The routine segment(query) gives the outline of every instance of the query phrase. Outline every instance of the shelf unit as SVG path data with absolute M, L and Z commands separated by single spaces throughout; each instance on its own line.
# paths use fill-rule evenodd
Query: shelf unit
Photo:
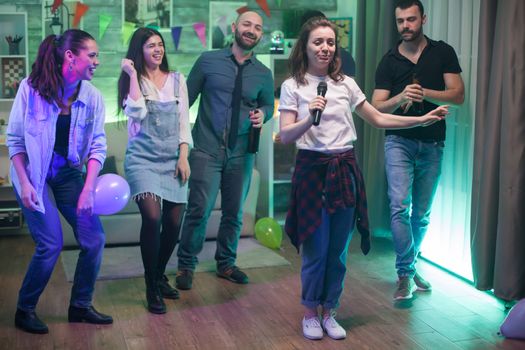
M 2 112 L 0 116 L 8 124 L 8 111 L 10 110 L 21 80 L 27 76 L 28 70 L 28 47 L 27 14 L 24 12 L 0 12 L 0 103 L 2 111 L 7 111 L 7 114 Z M 22 215 L 14 193 L 14 189 L 9 181 L 0 187 L 0 229 L 20 229 L 23 223 Z M 0 128 L 0 176 L 3 178 L 9 178 L 9 158 L 7 146 L 5 144 L 5 134 L 6 124 Z M 23 38 L 16 44 L 9 44 L 6 37 L 14 38 L 16 36 Z
M 279 124 L 278 99 L 281 84 L 288 76 L 288 55 L 257 55 L 257 58 L 264 64 L 272 70 L 274 77 L 274 88 L 276 100 L 275 107 L 276 105 L 274 117 L 264 125 L 261 135 L 259 151 L 256 160 L 256 166 L 261 176 L 261 183 L 257 211 L 257 217 L 274 217 L 278 222 L 283 223 L 288 208 L 291 185 L 291 180 L 295 164 L 296 149 L 295 144 L 289 144 L 285 145 L 274 140 L 279 130 Z
M 20 81 L 27 76 L 28 62 L 28 49 L 27 26 L 27 14 L 24 12 L 0 12 L 0 23 L 3 23 L 0 27 L 0 79 L 1 83 L 0 90 L 0 101 L 10 101 L 14 99 Z M 6 39 L 8 37 L 22 36 L 22 40 L 18 44 L 9 45 Z

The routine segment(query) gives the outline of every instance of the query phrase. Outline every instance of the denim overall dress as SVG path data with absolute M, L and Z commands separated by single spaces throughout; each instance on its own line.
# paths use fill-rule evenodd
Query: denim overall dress
M 132 198 L 141 198 L 141 196 L 155 195 L 161 199 L 177 203 L 187 203 L 187 183 L 183 185 L 178 177 L 174 177 L 179 154 L 179 136 L 180 132 L 179 121 L 180 116 L 179 103 L 179 74 L 174 75 L 174 87 L 175 101 L 164 102 L 146 100 L 147 115 L 141 122 L 139 134 L 129 140 L 124 164 L 126 176 L 130 186 Z

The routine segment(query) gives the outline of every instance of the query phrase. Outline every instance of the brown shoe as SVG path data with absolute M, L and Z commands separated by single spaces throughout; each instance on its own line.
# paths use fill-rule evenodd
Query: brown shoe
M 413 279 L 407 276 L 401 276 L 403 277 L 399 277 L 397 289 L 394 294 L 393 298 L 397 301 L 398 300 L 402 300 L 411 299 L 413 296 L 412 292 L 413 293 L 417 288 L 417 287 L 414 282 Z
M 243 272 L 236 266 L 232 266 L 232 267 L 226 269 L 222 271 L 217 271 L 217 276 L 221 278 L 223 278 L 235 283 L 242 284 L 247 284 L 249 281 L 248 276 Z
M 414 281 L 418 291 L 423 291 L 423 292 L 432 290 L 432 285 L 427 281 L 423 278 L 416 272 L 416 273 L 413 279 Z
M 182 269 L 177 272 L 175 280 L 176 282 L 176 286 L 178 289 L 185 290 L 190 290 L 192 287 L 193 276 L 193 272 L 192 270 Z

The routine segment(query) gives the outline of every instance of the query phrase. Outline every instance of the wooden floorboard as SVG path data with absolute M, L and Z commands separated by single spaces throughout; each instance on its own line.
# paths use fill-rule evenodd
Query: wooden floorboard
M 152 315 L 145 310 L 144 279 L 140 278 L 100 281 L 96 284 L 95 305 L 99 310 L 112 315 L 115 321 L 113 325 L 101 326 L 67 323 L 67 312 L 71 284 L 66 281 L 61 263 L 57 264 L 50 282 L 41 298 L 37 310 L 40 317 L 49 325 L 49 335 L 30 335 L 14 328 L 13 321 L 18 290 L 33 250 L 33 243 L 28 235 L 0 236 L 0 349 L 211 349 L 267 349 L 284 350 L 307 349 L 501 349 L 511 350 L 525 349 L 525 342 L 505 339 L 496 333 L 505 315 L 504 305 L 485 293 L 476 290 L 470 285 L 425 262 L 418 262 L 418 269 L 434 286 L 433 292 L 417 293 L 413 300 L 393 304 L 392 299 L 396 277 L 393 267 L 394 259 L 391 242 L 386 239 L 375 239 L 372 252 L 366 257 L 359 253 L 357 241 L 352 244 L 348 260 L 348 272 L 337 318 L 349 334 L 345 340 L 335 341 L 326 337 L 320 341 L 309 341 L 302 336 L 300 324 L 303 310 L 300 304 L 300 257 L 287 240 L 279 252 L 291 262 L 291 266 L 251 269 L 246 271 L 251 279 L 248 285 L 236 285 L 219 278 L 212 272 L 196 273 L 192 291 L 181 291 L 181 300 L 166 300 L 168 313 L 164 315 Z

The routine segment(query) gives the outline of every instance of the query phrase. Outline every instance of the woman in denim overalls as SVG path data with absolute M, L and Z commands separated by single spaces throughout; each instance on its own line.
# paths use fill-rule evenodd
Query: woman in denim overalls
M 126 176 L 131 188 L 131 193 L 139 207 L 142 218 L 140 237 L 141 252 L 145 273 L 147 308 L 152 313 L 161 314 L 167 312 L 163 298 L 178 299 L 179 295 L 177 290 L 169 285 L 167 278 L 164 274 L 167 263 L 172 254 L 179 236 L 180 226 L 187 197 L 187 182 L 190 172 L 188 160 L 188 149 L 192 141 L 189 124 L 188 100 L 185 80 L 182 74 L 175 72 L 169 72 L 167 60 L 164 51 L 164 40 L 158 31 L 148 28 L 139 28 L 132 37 L 126 58 L 122 60 L 122 72 L 119 81 L 119 102 L 128 118 L 128 144 L 125 161 Z
M 100 266 L 105 239 L 103 229 L 98 216 L 93 214 L 95 180 L 106 158 L 106 139 L 104 131 L 105 108 L 100 92 L 89 83 L 98 64 L 98 49 L 94 38 L 84 31 L 72 29 L 60 36 L 50 35 L 41 43 L 30 76 L 22 81 L 13 105 L 9 120 L 7 143 L 12 162 L 11 175 L 17 198 L 36 246 L 19 294 L 15 322 L 16 327 L 31 333 L 48 333 L 48 326 L 37 317 L 35 310 L 39 298 L 48 282 L 61 251 L 63 242 L 62 232 L 58 211 L 62 214 L 71 226 L 80 249 L 71 295 L 68 317 L 69 322 L 84 322 L 100 324 L 112 324 L 112 318 L 96 311 L 91 304 L 96 279 Z M 83 170 L 87 166 L 85 181 Z

